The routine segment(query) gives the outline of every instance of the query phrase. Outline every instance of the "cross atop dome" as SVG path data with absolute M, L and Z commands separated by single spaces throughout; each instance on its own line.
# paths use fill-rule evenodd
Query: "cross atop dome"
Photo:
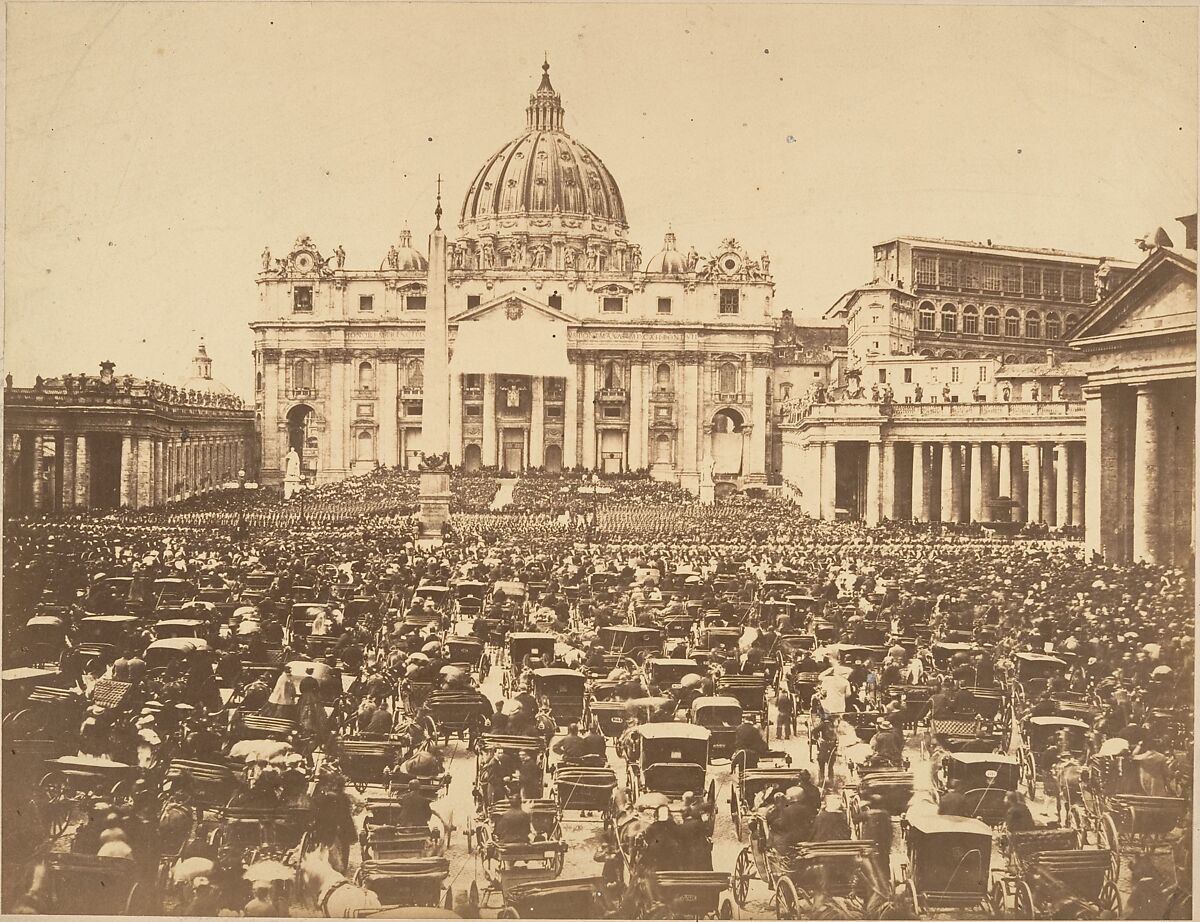
M 554 89 L 550 81 L 548 59 L 544 59 L 542 79 L 537 89 L 530 97 L 530 103 L 527 109 L 527 128 L 531 130 L 563 130 L 563 109 L 560 96 Z

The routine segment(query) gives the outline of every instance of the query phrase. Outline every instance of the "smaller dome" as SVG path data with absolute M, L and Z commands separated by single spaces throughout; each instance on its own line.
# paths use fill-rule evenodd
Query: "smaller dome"
M 182 385 L 185 390 L 194 390 L 200 392 L 208 392 L 223 395 L 232 395 L 232 391 L 224 384 L 213 379 L 211 373 L 212 359 L 208 356 L 203 338 L 201 338 L 197 353 L 192 359 L 193 369 L 193 376 L 189 377 Z
M 398 251 L 398 267 L 400 271 L 425 271 L 428 267 L 427 257 L 412 247 L 412 235 L 410 230 L 404 229 L 400 235 Z
M 645 268 L 646 273 L 667 274 L 683 274 L 687 271 L 686 264 L 686 257 L 676 250 L 676 235 L 669 230 L 664 237 L 664 248 L 649 260 Z

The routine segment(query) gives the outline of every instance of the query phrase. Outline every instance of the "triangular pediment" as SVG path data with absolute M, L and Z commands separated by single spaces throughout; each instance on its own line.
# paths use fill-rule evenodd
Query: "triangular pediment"
M 1106 299 L 1091 317 L 1080 327 L 1073 341 L 1074 346 L 1086 349 L 1089 342 L 1170 334 L 1195 330 L 1196 292 L 1196 264 L 1186 256 L 1164 247 L 1147 259 L 1129 279 Z
M 448 322 L 452 324 L 480 320 L 484 318 L 499 315 L 511 320 L 520 320 L 528 312 L 542 320 L 549 320 L 561 323 L 575 325 L 580 323 L 579 319 L 573 316 L 530 297 L 526 293 L 514 291 L 502 294 L 493 299 L 461 312 L 450 318 Z

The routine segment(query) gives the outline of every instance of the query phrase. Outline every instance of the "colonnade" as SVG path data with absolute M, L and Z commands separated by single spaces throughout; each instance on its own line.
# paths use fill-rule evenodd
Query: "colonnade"
M 800 447 L 799 476 L 788 476 L 789 484 L 808 515 L 831 520 L 840 514 L 874 525 L 882 520 L 913 519 L 925 522 L 1032 522 L 1054 527 L 1077 527 L 1085 524 L 1085 488 L 1087 463 L 1085 444 L 1079 441 L 1040 442 L 996 441 L 914 441 L 883 439 L 864 441 L 810 441 Z

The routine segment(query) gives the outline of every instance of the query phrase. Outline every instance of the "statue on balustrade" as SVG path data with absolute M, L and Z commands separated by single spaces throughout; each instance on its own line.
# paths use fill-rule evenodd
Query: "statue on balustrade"
M 262 268 L 263 271 L 269 271 L 271 264 L 271 253 L 269 247 L 265 247 L 261 254 Z

